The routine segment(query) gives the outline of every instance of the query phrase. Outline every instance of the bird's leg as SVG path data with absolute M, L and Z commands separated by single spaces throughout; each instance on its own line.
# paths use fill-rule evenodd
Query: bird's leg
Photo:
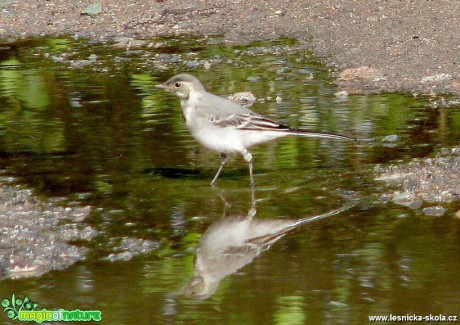
M 229 215 L 230 215 L 230 209 L 232 206 L 232 204 L 226 200 L 225 196 L 224 195 L 224 191 L 220 190 L 219 189 L 214 187 L 218 196 L 222 201 L 224 205 L 223 211 L 222 218 L 224 218 Z
M 251 207 L 248 213 L 248 218 L 252 219 L 256 214 L 257 211 L 256 206 L 255 189 L 255 187 L 253 186 L 251 186 Z
M 256 207 L 256 202 L 255 191 L 255 187 L 253 186 L 251 186 L 251 207 L 255 209 Z
M 221 163 L 219 168 L 210 185 L 213 186 L 215 186 L 215 184 L 219 176 L 228 160 L 228 158 L 226 154 L 224 153 L 220 153 L 220 155 Z
M 249 164 L 250 180 L 250 184 L 253 188 L 255 184 L 253 174 L 253 159 L 251 154 L 245 148 L 243 152 L 242 150 L 242 154 L 244 158 L 248 163 Z

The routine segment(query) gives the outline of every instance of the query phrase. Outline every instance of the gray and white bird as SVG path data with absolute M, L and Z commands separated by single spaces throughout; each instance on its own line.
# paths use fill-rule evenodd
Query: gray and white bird
M 340 214 L 354 206 L 351 204 L 313 217 L 303 218 L 298 220 L 255 218 L 256 209 L 251 209 L 247 216 L 224 216 L 209 227 L 202 235 L 197 248 L 194 263 L 193 277 L 181 288 L 181 293 L 190 298 L 197 299 L 206 299 L 214 294 L 218 288 L 221 280 L 249 264 L 264 251 L 269 249 L 275 242 L 298 229 L 306 224 Z
M 200 81 L 192 75 L 186 74 L 178 74 L 162 84 L 155 85 L 158 88 L 163 89 L 175 95 L 180 99 L 183 117 L 188 128 L 194 138 L 203 146 L 220 154 L 221 164 L 211 183 L 213 187 L 228 160 L 228 154 L 235 153 L 240 153 L 249 164 L 251 186 L 254 184 L 253 171 L 253 158 L 248 149 L 253 146 L 286 136 L 297 136 L 323 138 L 343 140 L 356 140 L 350 137 L 328 133 L 323 133 L 305 130 L 293 129 L 262 116 L 230 100 L 212 94 L 206 91 Z

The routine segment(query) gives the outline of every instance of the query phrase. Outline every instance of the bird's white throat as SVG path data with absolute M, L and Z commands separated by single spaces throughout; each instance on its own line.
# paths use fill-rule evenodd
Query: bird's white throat
M 191 124 L 192 116 L 195 112 L 194 111 L 200 106 L 198 106 L 201 100 L 202 96 L 201 94 L 192 91 L 187 98 L 181 98 L 181 105 L 183 112 L 184 118 L 187 124 L 187 126 L 190 122 Z

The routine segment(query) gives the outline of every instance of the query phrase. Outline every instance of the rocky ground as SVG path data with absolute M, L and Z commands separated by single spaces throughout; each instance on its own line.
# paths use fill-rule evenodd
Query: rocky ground
M 427 2 L 401 1 L 381 1 L 371 2 L 348 0 L 307 1 L 247 0 L 192 0 L 188 1 L 176 0 L 138 1 L 114 0 L 85 0 L 77 1 L 55 0 L 44 1 L 24 0 L 0 0 L 0 39 L 62 34 L 96 38 L 123 36 L 139 39 L 160 36 L 221 34 L 228 43 L 240 43 L 262 39 L 289 37 L 297 39 L 301 47 L 310 50 L 322 58 L 336 76 L 339 87 L 354 93 L 399 91 L 432 94 L 460 94 L 460 15 L 460 1 Z
M 133 41 L 160 36 L 191 35 L 222 35 L 224 41 L 234 45 L 256 40 L 286 37 L 298 39 L 299 48 L 312 51 L 331 71 L 336 78 L 339 89 L 352 93 L 406 92 L 436 96 L 435 102 L 447 106 L 460 104 L 456 97 L 460 95 L 460 1 L 422 2 L 410 1 L 298 0 L 279 1 L 275 0 L 159 0 L 155 1 L 135 0 L 82 0 L 78 1 L 56 0 L 41 1 L 29 0 L 0 0 L 0 45 L 25 38 L 49 35 L 64 35 L 93 38 L 127 37 Z M 2 233 L 0 240 L 0 278 L 18 276 L 29 273 L 40 274 L 52 268 L 62 268 L 84 258 L 84 249 L 67 244 L 74 239 L 90 239 L 97 233 L 91 228 L 77 226 L 89 212 L 90 208 L 64 208 L 35 200 L 28 191 L 3 183 L 0 192 L 0 222 Z M 445 211 L 440 203 L 459 199 L 459 149 L 447 150 L 436 158 L 378 170 L 379 177 L 397 188 L 394 192 L 382 195 L 382 202 L 390 201 L 419 209 L 423 201 L 435 204 L 424 213 L 428 215 L 442 215 Z M 65 226 L 59 226 L 63 219 Z
M 32 194 L 32 191 L 17 184 L 15 179 L 11 177 L 0 177 L 0 279 L 39 276 L 49 271 L 63 269 L 75 263 L 86 259 L 88 250 L 85 246 L 99 235 L 98 231 L 84 221 L 90 214 L 93 208 L 89 206 L 79 207 L 62 206 L 56 199 L 49 201 L 40 200 Z M 154 241 L 135 238 L 125 237 L 121 238 L 112 238 L 114 243 L 110 248 L 110 253 L 100 260 L 112 261 L 129 260 L 138 254 L 144 254 L 159 247 L 159 243 Z
M 443 215 L 448 211 L 443 205 L 460 199 L 460 176 L 458 175 L 460 170 L 460 147 L 449 149 L 445 149 L 433 158 L 415 160 L 408 163 L 384 168 L 377 166 L 376 171 L 378 175 L 377 180 L 384 181 L 390 186 L 396 189 L 381 195 L 380 200 L 383 203 L 392 202 L 396 204 L 408 207 L 415 210 L 420 208 L 425 205 L 422 211 L 425 215 L 438 217 Z M 456 217 L 460 219 L 460 211 L 454 212 Z
M 32 196 L 31 191 L 14 184 L 14 178 L 1 178 L 0 183 L 0 228 L 1 233 L 0 242 L 0 278 L 16 278 L 28 276 L 37 276 L 54 269 L 62 269 L 84 259 L 86 255 L 86 248 L 68 244 L 73 241 L 88 241 L 97 236 L 97 231 L 81 223 L 91 212 L 91 207 L 62 207 L 52 203 L 45 203 Z

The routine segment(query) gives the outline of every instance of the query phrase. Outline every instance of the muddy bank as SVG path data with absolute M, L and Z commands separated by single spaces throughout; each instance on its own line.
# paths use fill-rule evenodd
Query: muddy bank
M 58 0 L 44 2 L 7 0 L 0 2 L 0 38 L 5 40 L 47 35 L 72 35 L 77 37 L 102 38 L 123 36 L 141 39 L 162 36 L 187 35 L 223 35 L 223 41 L 235 44 L 262 39 L 275 39 L 281 37 L 291 37 L 297 39 L 300 47 L 314 51 L 336 76 L 339 88 L 355 93 L 402 91 L 429 94 L 460 94 L 460 53 L 458 47 L 460 43 L 460 3 L 447 1 L 421 3 L 398 1 L 362 2 L 350 1 L 293 1 L 281 2 L 273 0 L 259 1 L 184 1 L 176 0 L 154 1 L 128 1 L 116 0 L 96 1 L 92 0 L 73 2 Z
M 458 172 L 460 169 L 460 147 L 442 150 L 439 154 L 432 158 L 415 160 L 405 164 L 394 165 L 384 168 L 380 166 L 376 166 L 377 180 L 386 182 L 389 186 L 395 189 L 380 196 L 381 203 L 392 203 L 404 206 L 414 210 L 422 209 L 422 211 L 425 215 L 438 217 L 450 212 L 453 215 L 460 219 L 460 211 L 455 211 L 449 210 L 446 203 L 448 203 L 460 200 L 460 176 Z
M 13 184 L 14 179 L 2 177 L 0 181 L 0 227 L 1 231 L 0 244 L 0 279 L 7 278 L 15 278 L 40 275 L 54 269 L 63 269 L 77 262 L 85 259 L 87 248 L 80 245 L 72 245 L 71 242 L 88 242 L 97 236 L 97 231 L 89 226 L 82 222 L 92 210 L 89 206 L 83 207 L 64 207 L 48 202 L 43 202 L 33 196 L 31 191 L 20 186 Z
M 44 201 L 33 195 L 32 191 L 16 184 L 16 180 L 11 177 L 0 177 L 0 279 L 39 276 L 52 270 L 62 270 L 76 263 L 87 259 L 88 247 L 101 233 L 90 225 L 85 221 L 93 209 L 91 206 L 71 206 L 59 202 L 60 198 Z M 109 244 L 110 248 L 106 255 L 97 257 L 102 261 L 114 262 L 122 260 L 127 261 L 140 254 L 144 254 L 159 248 L 159 243 L 154 241 L 128 237 L 112 237 Z

